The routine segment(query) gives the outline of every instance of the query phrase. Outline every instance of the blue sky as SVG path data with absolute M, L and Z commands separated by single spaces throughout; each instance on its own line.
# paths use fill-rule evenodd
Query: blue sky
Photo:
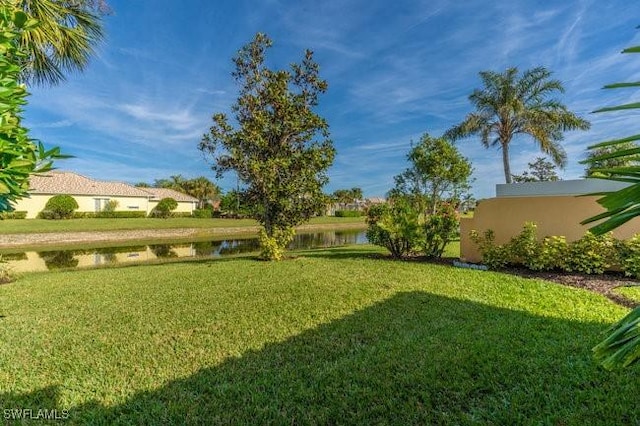
M 326 192 L 359 185 L 367 196 L 383 196 L 393 185 L 393 177 L 407 167 L 406 156 L 412 140 L 416 142 L 425 131 L 437 137 L 473 110 L 466 97 L 479 85 L 479 70 L 501 71 L 513 65 L 523 69 L 543 65 L 565 84 L 566 93 L 560 98 L 570 109 L 593 122 L 590 132 L 567 133 L 564 143 L 570 165 L 560 173 L 563 179 L 580 178 L 584 167 L 578 163 L 589 144 L 614 137 L 639 133 L 637 113 L 589 114 L 593 109 L 634 100 L 634 91 L 600 89 L 608 82 L 640 80 L 640 55 L 620 55 L 623 48 L 640 43 L 640 3 L 633 1 L 572 0 L 562 1 L 523 0 L 467 1 L 439 0 L 328 0 L 321 2 L 305 0 L 109 0 L 115 13 L 105 18 L 106 37 L 85 73 L 68 75 L 68 81 L 56 87 L 32 88 L 24 120 L 34 137 L 77 157 L 58 163 L 60 169 L 72 170 L 95 178 L 135 183 L 180 174 L 186 177 L 205 176 L 216 178 L 197 147 L 215 112 L 228 112 L 238 93 L 230 74 L 233 69 L 231 57 L 258 32 L 266 32 L 275 42 L 267 57 L 270 66 L 282 68 L 301 59 L 304 48 L 312 49 L 330 88 L 320 101 L 318 113 L 327 119 L 337 153 Z M 475 170 L 473 192 L 478 199 L 493 196 L 495 185 L 504 181 L 499 150 L 482 148 L 476 137 L 457 142 L 460 151 L 472 161 Z M 511 150 L 512 171 L 519 174 L 539 153 L 530 138 L 514 139 Z M 235 186 L 235 178 L 230 176 L 218 182 L 225 190 Z

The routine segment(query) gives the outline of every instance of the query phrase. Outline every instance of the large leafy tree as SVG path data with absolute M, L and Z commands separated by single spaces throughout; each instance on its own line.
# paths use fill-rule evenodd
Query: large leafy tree
M 314 112 L 321 94 L 327 90 L 327 82 L 319 77 L 319 67 L 313 59 L 313 53 L 307 49 L 301 62 L 292 64 L 289 70 L 272 70 L 265 65 L 265 55 L 272 42 L 267 35 L 258 33 L 252 41 L 240 50 L 234 60 L 235 70 L 232 74 L 239 86 L 239 96 L 232 108 L 236 126 L 232 124 L 224 113 L 213 114 L 213 124 L 198 147 L 213 158 L 213 167 L 219 175 L 233 170 L 243 184 L 242 195 L 248 205 L 253 206 L 253 216 L 263 226 L 262 239 L 263 258 L 278 259 L 293 235 L 293 227 L 307 220 L 322 207 L 324 200 L 322 188 L 328 181 L 327 170 L 332 163 L 335 153 L 326 121 Z
M 593 152 L 585 162 L 592 167 L 597 166 L 595 171 L 599 173 L 593 177 L 630 183 L 628 187 L 604 195 L 597 202 L 607 210 L 605 212 L 585 220 L 582 224 L 601 222 L 591 228 L 592 233 L 603 234 L 616 228 L 636 217 L 640 216 L 640 165 L 637 160 L 640 155 L 640 146 L 636 145 L 640 139 L 640 133 L 632 136 L 610 140 L 588 147 Z M 605 368 L 610 369 L 629 366 L 640 361 L 640 308 L 639 306 L 611 327 L 609 336 L 593 349 L 596 356 Z M 640 109 L 640 102 L 633 102 L 627 104 L 600 109 L 594 112 L 618 111 Z M 636 89 L 640 87 L 640 81 L 611 84 L 604 87 L 608 89 Z M 640 53 L 640 45 L 623 50 L 623 53 Z M 602 168 L 602 164 L 614 164 L 619 161 L 621 165 Z
M 425 133 L 417 144 L 413 146 L 407 156 L 410 166 L 401 174 L 395 177 L 395 187 L 390 193 L 390 197 L 401 195 L 410 197 L 421 210 L 428 210 L 430 214 L 435 214 L 443 199 L 457 203 L 465 193 L 469 190 L 472 171 L 471 163 L 466 159 L 450 141 L 443 137 L 435 138 Z
M 528 163 L 528 170 L 526 170 L 520 175 L 512 175 L 513 182 L 518 183 L 527 182 L 558 181 L 560 179 L 556 172 L 556 166 L 545 158 L 543 157 L 538 157 L 532 162 Z
M 566 154 L 560 143 L 563 137 L 564 132 L 577 129 L 586 130 L 590 127 L 589 123 L 568 110 L 554 95 L 563 92 L 564 88 L 559 80 L 551 79 L 551 72 L 542 66 L 519 73 L 517 68 L 513 67 L 502 73 L 491 71 L 479 72 L 484 87 L 473 91 L 469 99 L 477 110 L 467 115 L 463 121 L 446 132 L 445 137 L 455 140 L 479 134 L 482 144 L 487 148 L 496 146 L 501 149 L 506 184 L 512 182 L 509 151 L 513 138 L 519 135 L 528 135 L 538 144 L 541 151 L 549 156 L 557 166 L 564 167 L 566 163 Z
M 60 154 L 59 147 L 47 151 L 41 143 L 30 138 L 27 130 L 22 124 L 22 106 L 26 104 L 27 92 L 25 86 L 19 83 L 21 69 L 20 62 L 26 54 L 21 50 L 19 42 L 26 33 L 34 30 L 38 22 L 28 17 L 25 13 L 8 3 L 0 3 L 0 191 L 0 211 L 12 210 L 11 203 L 26 196 L 29 188 L 29 176 L 33 173 L 44 172 L 51 169 L 53 159 L 65 157 Z
M 103 37 L 101 15 L 109 11 L 107 3 L 103 0 L 3 0 L 12 3 L 38 22 L 38 26 L 28 32 L 22 33 L 19 42 L 25 54 L 21 60 L 22 72 L 22 80 L 30 83 L 54 85 L 64 81 L 66 73 L 84 70 L 94 52 L 95 46 Z

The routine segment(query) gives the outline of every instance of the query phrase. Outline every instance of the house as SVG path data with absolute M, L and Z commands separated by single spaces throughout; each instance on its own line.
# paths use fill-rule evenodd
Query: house
M 605 211 L 597 202 L 600 196 L 591 194 L 616 191 L 625 187 L 628 183 L 596 179 L 583 179 L 551 182 L 533 182 L 496 185 L 496 197 L 482 200 L 477 205 L 472 218 L 460 218 L 460 256 L 462 260 L 470 262 L 481 262 L 481 256 L 476 245 L 468 236 L 473 229 L 482 235 L 487 229 L 494 232 L 496 244 L 504 244 L 521 232 L 526 222 L 534 222 L 537 226 L 537 234 L 539 239 L 549 236 L 565 236 L 567 241 L 575 241 L 582 237 L 593 224 L 581 225 L 580 222 Z M 634 218 L 613 231 L 613 236 L 618 239 L 627 239 L 640 232 L 640 218 Z
M 191 214 L 198 204 L 199 200 L 193 197 L 175 190 L 166 188 L 138 188 L 151 194 L 151 198 L 149 198 L 149 204 L 148 211 L 152 210 L 157 206 L 158 202 L 164 198 L 172 198 L 177 201 L 178 207 L 173 211 L 176 213 L 187 213 Z
M 113 200 L 117 201 L 117 211 L 141 211 L 148 215 L 162 198 L 169 197 L 176 199 L 178 207 L 174 212 L 190 213 L 195 209 L 198 201 L 197 199 L 173 190 L 153 188 L 140 188 L 121 182 L 95 180 L 73 172 L 65 171 L 53 171 L 39 175 L 33 175 L 30 179 L 29 197 L 17 201 L 14 205 L 15 211 L 27 211 L 27 218 L 35 218 L 44 208 L 47 202 L 52 196 L 62 194 L 71 195 L 78 203 L 78 212 L 98 212 L 103 210 L 107 202 Z

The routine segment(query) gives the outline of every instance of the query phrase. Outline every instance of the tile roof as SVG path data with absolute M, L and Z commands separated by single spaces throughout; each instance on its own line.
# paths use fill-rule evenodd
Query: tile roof
M 72 172 L 62 171 L 53 171 L 45 174 L 31 176 L 30 181 L 30 193 L 35 194 L 58 194 L 81 195 L 112 196 L 143 197 L 149 199 L 150 193 L 126 183 L 94 180 Z
M 198 199 L 183 193 L 176 191 L 172 189 L 164 188 L 140 188 L 152 195 L 151 200 L 160 200 L 164 198 L 172 198 L 180 202 L 198 202 Z

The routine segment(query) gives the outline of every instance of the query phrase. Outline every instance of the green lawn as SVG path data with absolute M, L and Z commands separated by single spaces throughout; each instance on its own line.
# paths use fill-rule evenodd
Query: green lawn
M 257 222 L 250 219 L 213 219 L 179 218 L 160 219 L 144 218 L 121 218 L 117 219 L 101 218 L 93 218 L 89 219 L 53 220 L 33 219 L 0 221 L 0 234 L 26 233 L 65 232 L 88 231 L 127 230 L 158 229 L 189 228 L 227 228 L 256 226 Z M 310 224 L 320 225 L 325 224 L 364 223 L 364 218 L 350 218 L 320 217 L 311 219 Z
M 599 295 L 547 282 L 508 275 L 414 262 L 397 262 L 379 258 L 380 250 L 369 245 L 302 252 L 298 258 L 277 263 L 260 262 L 250 258 L 25 275 L 17 282 L 0 288 L 0 408 L 67 409 L 73 423 L 110 424 L 487 424 L 547 424 L 552 425 L 639 424 L 640 418 L 638 367 L 610 374 L 596 367 L 589 350 L 601 339 L 603 330 L 627 311 Z
M 627 287 L 621 287 L 617 288 L 613 291 L 627 297 L 628 298 L 639 303 L 640 303 L 640 286 L 631 286 Z

